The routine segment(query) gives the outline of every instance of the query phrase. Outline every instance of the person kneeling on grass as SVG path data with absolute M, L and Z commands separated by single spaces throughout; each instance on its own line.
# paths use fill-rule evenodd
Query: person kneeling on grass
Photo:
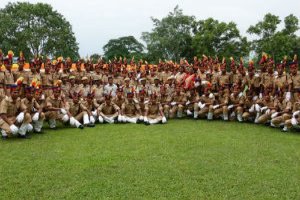
M 25 113 L 21 106 L 21 100 L 19 96 L 20 91 L 18 86 L 16 85 L 9 85 L 11 86 L 6 86 L 10 88 L 10 96 L 5 96 L 2 100 L 0 104 L 0 127 L 1 129 L 2 139 L 7 139 L 9 135 L 17 135 L 21 138 L 27 138 L 29 137 L 25 134 L 28 132 L 32 130 L 32 125 L 30 124 L 31 120 L 31 117 L 29 113 Z
M 144 123 L 147 125 L 155 124 L 159 123 L 163 123 L 163 124 L 167 122 L 165 115 L 164 117 L 163 109 L 161 105 L 157 100 L 157 97 L 155 93 L 151 95 L 150 102 L 147 104 L 145 109 L 146 111 L 144 118 Z
M 95 123 L 97 118 L 98 118 L 98 114 L 97 110 L 100 105 L 98 103 L 95 97 L 95 91 L 88 93 L 86 98 L 84 99 L 82 103 L 85 108 L 85 110 L 87 113 L 89 117 L 90 127 L 93 127 Z
M 51 129 L 55 129 L 56 127 L 56 120 L 58 120 L 65 124 L 69 122 L 71 126 L 74 126 L 82 129 L 83 127 L 71 114 L 66 111 L 66 105 L 67 103 L 61 93 L 61 88 L 56 86 L 54 87 L 53 88 L 53 93 L 51 96 L 47 97 L 45 104 L 45 111 L 46 120 L 49 120 L 49 125 Z
M 117 118 L 120 113 L 119 114 L 120 109 L 118 106 L 111 101 L 111 96 L 110 94 L 106 94 L 105 97 L 105 102 L 100 105 L 98 109 L 98 119 L 100 123 L 104 123 L 104 122 L 112 124 L 113 123 L 117 122 Z
M 74 118 L 70 118 L 70 124 L 73 125 L 77 126 L 82 128 L 82 124 L 87 127 L 94 127 L 94 125 L 91 121 L 90 123 L 90 118 L 89 113 L 87 109 L 81 101 L 80 102 L 81 93 L 73 92 L 75 93 L 71 94 L 72 100 L 67 103 L 66 105 L 66 109 L 68 113 L 68 115 L 73 117 Z
M 21 107 L 23 111 L 24 109 L 24 114 L 22 115 L 30 114 L 31 119 L 33 124 L 33 128 L 36 133 L 40 133 L 42 132 L 43 122 L 45 118 L 45 115 L 43 111 L 42 113 L 42 108 L 39 104 L 37 100 L 35 98 L 35 93 L 36 89 L 33 87 L 29 86 L 25 88 L 25 99 L 24 97 L 21 101 Z M 22 121 L 26 118 L 21 115 L 19 113 L 19 117 L 18 120 L 24 122 Z
M 133 98 L 134 98 L 134 93 L 132 92 L 128 92 L 127 95 L 127 100 L 122 104 L 121 115 L 118 116 L 118 120 L 119 122 L 123 122 L 136 123 L 140 121 L 143 121 L 143 117 L 138 103 L 135 102 Z

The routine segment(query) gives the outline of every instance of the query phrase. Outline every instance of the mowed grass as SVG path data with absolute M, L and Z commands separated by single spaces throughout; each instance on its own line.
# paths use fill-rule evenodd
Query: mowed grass
M 286 134 L 277 129 L 245 123 L 213 121 L 171 120 L 165 125 L 144 126 L 131 124 L 103 125 L 98 125 L 94 128 L 86 128 L 82 130 L 71 128 L 62 128 L 56 131 L 45 130 L 45 134 L 32 136 L 31 140 L 12 139 L 0 142 L 0 199 L 7 199 L 273 199 L 300 199 L 300 134 L 295 132 Z

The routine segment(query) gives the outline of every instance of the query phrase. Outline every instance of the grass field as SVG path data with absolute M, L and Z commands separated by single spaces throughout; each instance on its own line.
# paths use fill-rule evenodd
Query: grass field
M 45 130 L 45 134 L 32 136 L 31 140 L 12 139 L 0 142 L 0 199 L 273 199 L 300 199 L 300 134 L 295 132 L 286 134 L 277 129 L 251 124 L 227 123 L 219 121 L 214 122 L 187 120 L 174 120 L 165 125 L 148 126 L 128 124 L 108 125 L 98 125 L 94 128 L 87 128 L 83 130 L 68 128 L 64 128 L 57 131 Z

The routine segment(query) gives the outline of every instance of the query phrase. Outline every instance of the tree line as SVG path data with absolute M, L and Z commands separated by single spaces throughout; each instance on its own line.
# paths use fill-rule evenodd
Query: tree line
M 250 25 L 247 31 L 254 39 L 250 40 L 241 34 L 235 22 L 224 22 L 211 18 L 197 20 L 195 16 L 185 15 L 177 5 L 169 14 L 161 19 L 151 18 L 153 22 L 153 29 L 148 32 L 142 32 L 141 41 L 132 36 L 126 36 L 109 40 L 103 47 L 103 56 L 107 61 L 124 57 L 131 60 L 133 57 L 137 60 L 142 59 L 152 63 L 157 63 L 159 59 L 179 61 L 182 57 L 192 62 L 194 56 L 201 57 L 203 54 L 211 56 L 225 57 L 226 58 L 232 57 L 236 58 L 243 57 L 247 58 L 251 54 L 254 60 L 258 60 L 264 51 L 278 63 L 285 57 L 291 60 L 295 54 L 300 54 L 300 38 L 297 32 L 299 29 L 299 21 L 297 17 L 291 14 L 282 19 L 275 15 L 268 13 L 260 21 L 253 25 Z M 42 3 L 32 4 L 25 2 L 18 2 L 16 3 L 10 3 L 4 8 L 0 10 L 0 46 L 5 52 L 12 48 L 15 52 L 22 50 L 25 54 L 31 57 L 37 54 L 42 55 L 56 57 L 63 55 L 70 57 L 74 60 L 80 59 L 78 52 L 79 48 L 70 23 L 59 13 L 52 8 L 51 5 Z M 90 56 L 96 62 L 100 55 L 96 53 Z

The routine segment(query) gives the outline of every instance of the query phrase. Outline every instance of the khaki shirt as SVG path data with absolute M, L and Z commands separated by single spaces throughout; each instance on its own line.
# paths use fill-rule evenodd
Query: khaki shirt
M 37 101 L 33 98 L 32 99 L 30 102 L 27 98 L 23 98 L 21 101 L 21 107 L 24 112 L 25 110 L 29 113 L 33 113 L 39 110 L 40 108 L 40 106 Z
M 103 113 L 105 115 L 112 115 L 119 111 L 119 107 L 115 104 L 113 102 L 109 103 L 111 104 L 109 105 L 105 102 L 103 103 L 99 106 L 98 111 Z
M 21 109 L 21 100 L 19 97 L 14 103 L 13 100 L 11 97 L 6 96 L 1 102 L 0 105 L 0 114 L 6 114 L 8 118 L 9 117 L 15 117 Z
M 140 109 L 139 104 L 135 103 L 134 101 L 130 103 L 130 102 L 127 101 L 123 103 L 121 107 L 123 112 L 123 114 L 124 114 L 130 117 L 137 116 L 135 115 L 139 114 L 138 112 Z

